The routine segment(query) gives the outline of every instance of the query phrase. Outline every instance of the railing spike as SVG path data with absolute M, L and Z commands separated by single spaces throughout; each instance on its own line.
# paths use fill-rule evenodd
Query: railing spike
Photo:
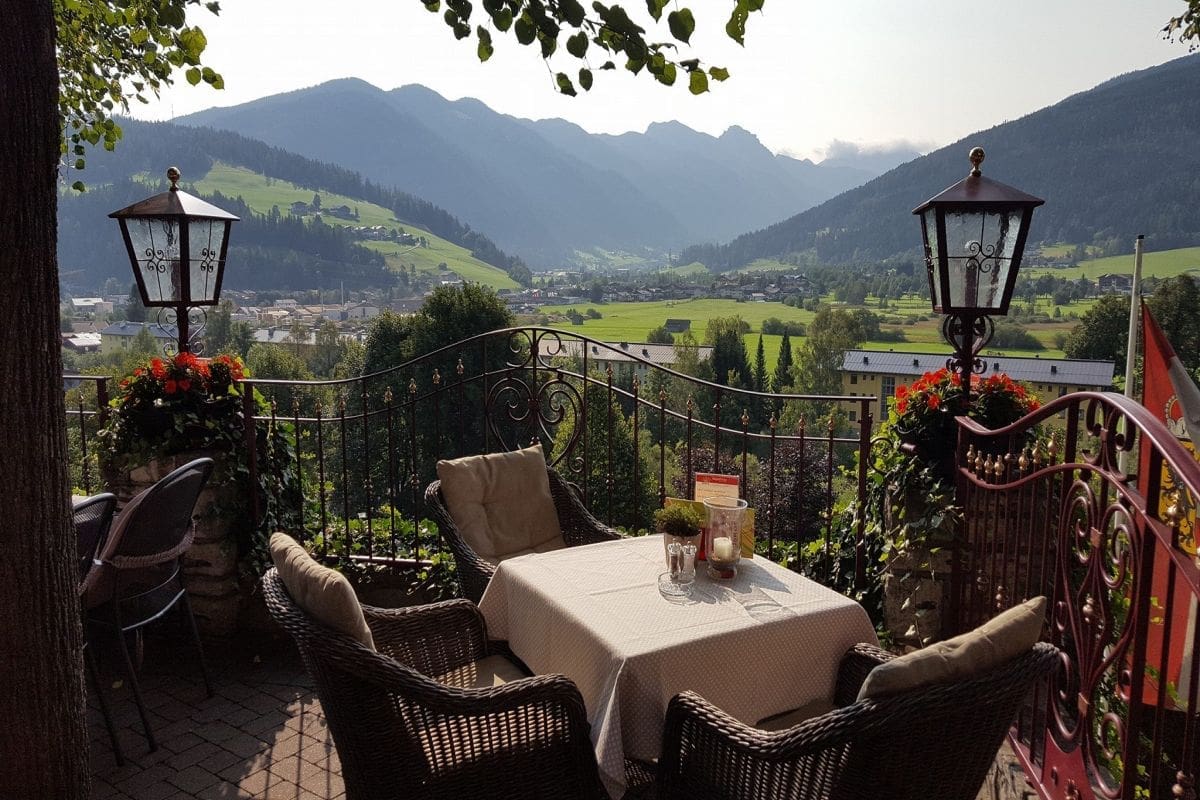
M 440 386 L 441 381 L 441 377 L 438 369 L 435 367 L 433 372 L 432 381 L 435 388 Z
M 456 375 L 462 376 L 465 372 L 465 368 L 461 357 L 459 357 L 457 361 L 456 370 Z
M 772 413 L 769 419 L 768 423 L 770 430 L 774 431 L 776 429 L 777 423 L 776 417 L 774 413 Z
M 1022 473 L 1028 469 L 1030 464 L 1029 452 L 1029 448 L 1027 447 L 1023 449 L 1018 461 L 1018 467 Z
M 744 408 L 740 419 L 744 427 L 749 424 L 750 418 L 747 409 Z
M 660 403 L 665 403 L 668 398 L 667 392 L 666 392 L 665 388 L 661 388 L 658 397 Z
M 393 395 L 392 390 L 390 386 L 385 388 L 384 397 L 384 403 L 390 405 L 393 401 Z
M 414 378 L 410 378 L 410 382 L 408 387 L 408 391 L 410 395 L 415 395 L 417 392 L 417 386 Z

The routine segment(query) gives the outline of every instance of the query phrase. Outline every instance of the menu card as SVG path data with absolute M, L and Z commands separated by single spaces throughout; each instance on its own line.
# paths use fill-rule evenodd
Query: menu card
M 690 504 L 697 508 L 703 517 L 707 515 L 702 501 L 708 498 L 717 497 L 738 498 L 740 478 L 736 475 L 728 475 L 712 473 L 696 473 L 694 499 L 690 501 L 678 498 L 666 498 L 666 505 L 681 504 Z M 747 508 L 743 518 L 743 524 L 740 536 L 741 558 L 751 558 L 754 553 L 754 539 L 755 521 L 753 508 Z

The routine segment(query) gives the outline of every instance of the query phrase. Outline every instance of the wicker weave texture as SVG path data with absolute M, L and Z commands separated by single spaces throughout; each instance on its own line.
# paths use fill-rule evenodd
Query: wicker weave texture
M 574 684 L 561 675 L 529 677 L 490 689 L 460 689 L 438 683 L 433 677 L 493 653 L 481 615 L 471 602 L 459 600 L 401 609 L 363 608 L 379 653 L 314 622 L 292 602 L 274 568 L 261 581 L 271 615 L 293 636 L 317 688 L 342 765 L 348 799 L 357 800 L 392 798 L 589 798 L 606 798 L 600 783 L 582 698 Z
M 1052 645 L 1038 644 L 1028 653 L 976 679 L 846 705 L 787 730 L 770 733 L 744 725 L 689 691 L 676 696 L 668 707 L 659 776 L 660 797 L 670 800 L 761 800 L 813 798 L 843 800 L 886 797 L 890 800 L 974 800 L 1020 704 L 1036 682 L 1049 674 L 1059 662 L 1059 653 Z M 860 644 L 843 659 L 837 690 L 837 702 L 852 701 L 870 666 L 891 657 L 875 648 Z
M 437 524 L 442 537 L 453 553 L 462 596 L 478 604 L 496 568 L 476 554 L 463 538 L 448 509 L 440 489 L 441 481 L 433 481 L 425 491 L 425 500 L 432 517 Z M 547 467 L 549 484 L 563 538 L 567 546 L 589 544 L 620 538 L 618 533 L 595 518 L 584 506 L 569 484 L 554 470 Z

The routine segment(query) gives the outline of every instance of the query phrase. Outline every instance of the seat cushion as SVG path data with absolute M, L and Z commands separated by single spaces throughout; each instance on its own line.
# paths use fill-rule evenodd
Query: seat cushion
M 439 461 L 437 469 L 446 506 L 463 539 L 476 554 L 492 563 L 517 555 L 559 549 L 565 546 L 550 490 L 547 468 L 541 444 L 523 450 Z
M 372 634 L 367 624 L 360 604 L 349 582 L 342 574 L 315 561 L 298 542 L 282 532 L 274 532 L 271 537 L 269 547 L 272 559 L 283 583 L 294 602 L 307 614 L 326 626 L 351 637 L 370 649 L 375 650 Z
M 830 700 L 819 699 L 798 708 L 760 720 L 753 726 L 761 730 L 772 732 L 785 730 L 808 720 L 822 715 L 834 709 L 834 705 Z
M 496 687 L 527 677 L 511 660 L 499 655 L 493 655 L 470 663 L 451 671 L 435 677 L 438 682 L 461 689 L 479 689 Z
M 1040 638 L 1045 618 L 1046 597 L 1037 597 L 1009 609 L 972 631 L 909 653 L 874 667 L 860 689 L 857 700 L 885 696 L 926 687 L 935 684 L 967 680 L 987 672 L 1029 651 Z

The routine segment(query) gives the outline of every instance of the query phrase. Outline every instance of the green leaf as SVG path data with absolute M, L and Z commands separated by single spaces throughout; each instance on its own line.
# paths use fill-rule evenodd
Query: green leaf
M 563 20 L 573 27 L 578 28 L 583 24 L 585 16 L 585 10 L 578 0 L 560 0 L 559 5 L 559 11 Z
M 729 73 L 727 69 L 720 67 L 713 67 L 708 70 L 710 76 L 715 80 L 719 82 L 722 82 L 728 79 Z
M 615 70 L 616 66 L 613 61 L 609 60 L 604 62 L 598 69 L 605 70 Z
M 593 83 L 593 79 L 592 72 L 584 67 L 579 70 L 579 84 L 585 91 L 589 91 Z
M 572 96 L 576 96 L 576 91 L 570 78 L 564 73 L 558 72 L 560 73 L 556 73 L 556 82 L 560 92 L 565 95 Z
M 513 19 L 513 13 L 508 7 L 504 7 L 492 17 L 494 23 L 499 30 L 506 33 L 512 25 Z
M 85 161 L 82 157 L 75 160 L 74 168 L 77 170 L 83 170 L 85 167 Z
M 658 22 L 661 18 L 661 14 L 663 9 L 667 4 L 669 0 L 646 0 L 647 8 L 651 16 Z
M 734 9 L 729 20 L 726 25 L 725 29 L 728 36 L 740 44 L 744 46 L 745 27 L 748 16 L 748 11 L 744 3 L 739 0 L 738 4 Z
M 428 11 L 432 12 L 436 12 L 440 10 L 440 0 L 422 0 L 423 4 Z
M 477 31 L 478 43 L 477 52 L 480 62 L 486 62 L 493 54 L 494 50 L 490 33 L 487 29 L 482 26 L 478 26 Z
M 516 21 L 514 30 L 516 37 L 520 44 L 524 45 L 528 45 L 532 43 L 536 37 L 537 31 L 532 21 L 528 15 L 523 13 Z
M 693 95 L 697 95 L 702 94 L 708 91 L 708 77 L 702 70 L 697 70 L 690 73 L 689 90 Z
M 540 44 L 543 58 L 549 58 L 557 50 L 557 39 L 540 32 L 539 31 L 538 37 Z
M 201 82 L 201 70 L 195 67 L 192 67 L 187 70 L 185 74 L 185 78 L 190 85 L 195 86 Z
M 690 9 L 686 8 L 679 9 L 681 10 L 671 12 L 668 16 L 668 25 L 672 34 L 677 40 L 688 43 L 695 28 L 695 22 L 694 17 Z
M 764 4 L 765 0 L 739 0 L 740 3 L 745 5 L 748 11 L 761 11 Z
M 85 192 L 85 184 L 81 181 L 75 181 L 71 187 L 74 191 L 81 192 Z
M 587 52 L 589 41 L 587 34 L 583 30 L 567 38 L 566 47 L 567 51 L 573 56 L 577 58 L 583 58 Z

